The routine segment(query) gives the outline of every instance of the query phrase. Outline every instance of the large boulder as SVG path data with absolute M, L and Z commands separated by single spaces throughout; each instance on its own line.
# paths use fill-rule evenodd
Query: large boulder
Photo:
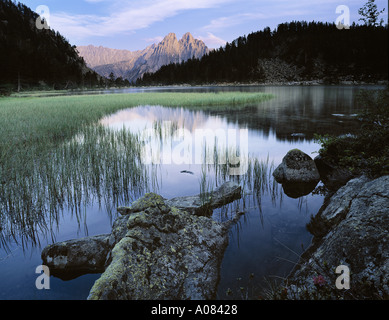
M 88 299 L 109 299 L 160 300 L 193 299 L 198 300 L 214 298 L 219 274 L 220 263 L 228 242 L 228 233 L 223 225 L 203 216 L 197 216 L 173 207 L 166 206 L 163 198 L 155 194 L 147 194 L 147 200 L 150 206 L 141 211 L 135 211 L 126 216 L 125 227 L 126 234 L 114 247 L 111 254 L 111 262 L 105 271 L 95 283 L 90 292 Z
M 283 298 L 296 299 L 389 299 L 389 175 L 371 181 L 363 176 L 351 180 L 337 191 L 325 204 L 319 212 L 311 221 L 307 228 L 314 234 L 313 242 L 309 249 L 305 252 L 287 280 L 287 284 L 283 290 Z M 340 275 L 335 272 L 337 267 L 342 265 L 348 267 L 350 272 L 350 288 L 347 290 L 336 288 L 336 280 Z
M 101 276 L 95 283 L 87 299 L 132 299 L 136 300 L 173 299 L 193 299 L 198 300 L 214 298 L 219 277 L 220 264 L 228 241 L 228 231 L 231 225 L 239 219 L 241 213 L 236 214 L 232 219 L 222 223 L 214 221 L 211 217 L 194 214 L 196 210 L 189 206 L 184 210 L 172 205 L 183 203 L 176 200 L 171 202 L 154 193 L 148 193 L 130 206 L 120 208 L 121 215 L 114 221 L 111 234 L 66 241 L 48 246 L 42 252 L 42 261 L 50 267 L 52 274 L 59 272 L 73 274 L 80 271 L 102 272 Z M 240 186 L 235 183 L 227 183 L 209 195 L 214 200 L 207 204 L 213 206 L 222 205 L 240 196 Z
M 291 183 L 295 182 L 304 183 L 317 183 L 320 179 L 320 175 L 314 161 L 310 156 L 298 149 L 293 149 L 288 152 L 283 159 L 281 164 L 274 170 L 273 175 L 277 182 L 282 183 Z

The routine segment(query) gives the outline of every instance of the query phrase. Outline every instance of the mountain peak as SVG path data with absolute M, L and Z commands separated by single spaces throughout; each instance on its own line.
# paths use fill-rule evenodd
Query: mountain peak
M 209 51 L 203 41 L 194 38 L 190 32 L 185 33 L 178 42 L 176 34 L 171 32 L 164 37 L 161 42 L 150 45 L 145 50 L 131 51 L 112 49 L 101 47 L 78 47 L 81 56 L 83 56 L 86 62 L 98 72 L 107 78 L 112 71 L 116 77 L 121 77 L 133 82 L 142 77 L 145 72 L 155 72 L 162 66 L 171 63 L 180 63 L 193 57 L 200 58 Z
M 184 41 L 191 42 L 195 39 L 194 38 L 190 32 L 185 33 L 182 37 L 183 42 Z
M 169 41 L 177 41 L 176 34 L 174 33 L 168 33 L 170 34 L 166 35 L 162 41 L 162 42 Z

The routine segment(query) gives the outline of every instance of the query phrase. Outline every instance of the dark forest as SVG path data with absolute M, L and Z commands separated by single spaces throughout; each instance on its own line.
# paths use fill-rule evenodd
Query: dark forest
M 272 31 L 268 28 L 239 38 L 199 59 L 191 59 L 183 63 L 164 66 L 158 71 L 152 74 L 145 74 L 143 78 L 138 80 L 137 85 L 178 84 L 186 83 L 191 84 L 229 82 L 277 82 L 321 80 L 327 83 L 336 83 L 340 81 L 358 81 L 373 82 L 379 80 L 387 79 L 388 73 L 387 57 L 388 53 L 388 27 L 378 26 L 357 25 L 353 24 L 349 29 L 338 29 L 336 25 L 329 23 L 299 21 L 280 24 L 276 30 Z

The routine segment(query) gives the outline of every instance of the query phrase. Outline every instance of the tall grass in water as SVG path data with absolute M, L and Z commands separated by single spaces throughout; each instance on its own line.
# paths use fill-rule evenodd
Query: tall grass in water
M 93 202 L 98 202 L 100 206 L 105 205 L 107 212 L 111 213 L 120 203 L 132 201 L 150 187 L 150 173 L 142 164 L 139 139 L 125 130 L 115 131 L 99 126 L 87 126 L 79 134 L 69 141 L 62 144 L 54 149 L 36 164 L 26 170 L 19 176 L 21 170 L 15 171 L 15 177 L 0 185 L 1 216 L 9 215 L 8 224 L 3 225 L 3 238 L 12 237 L 23 245 L 32 242 L 39 241 L 38 234 L 52 231 L 59 224 L 61 212 L 65 209 L 69 210 L 76 218 L 80 222 L 84 220 L 81 210 Z
M 277 199 L 282 198 L 282 194 L 278 183 L 273 179 L 272 174 L 274 168 L 274 162 L 270 162 L 269 155 L 265 158 L 259 158 L 244 154 L 238 146 L 225 145 L 224 137 L 215 135 L 214 140 L 192 141 L 186 146 L 191 154 L 195 164 L 195 159 L 200 158 L 203 160 L 198 164 L 199 170 L 198 176 L 200 200 L 203 206 L 210 202 L 214 190 L 227 181 L 233 180 L 241 185 L 242 189 L 241 209 L 238 209 L 236 201 L 232 204 L 235 210 L 243 211 L 254 208 L 258 208 L 262 220 L 262 196 L 269 197 L 274 205 Z M 161 154 L 165 145 L 171 145 L 173 141 L 183 142 L 184 141 L 176 138 L 176 130 L 179 129 L 177 122 L 171 122 L 155 121 L 152 126 L 153 135 L 155 138 L 156 142 L 148 146 L 146 154 L 153 153 L 152 159 L 158 161 L 162 160 Z M 229 212 L 225 207 L 221 209 L 225 213 Z M 236 165 L 236 157 L 238 157 L 239 161 Z M 200 151 L 196 148 L 201 144 Z M 236 173 L 241 171 L 241 175 Z M 208 210 L 205 206 L 203 210 Z M 195 154 L 198 152 L 202 154 Z
M 257 210 L 263 225 L 264 217 L 262 209 L 263 203 L 263 198 L 269 199 L 273 205 L 277 205 L 277 199 L 281 202 L 283 197 L 282 188 L 274 179 L 272 175 L 274 168 L 274 163 L 269 161 L 268 157 L 264 159 L 250 156 L 247 160 L 247 171 L 241 175 L 230 175 L 229 172 L 230 165 L 228 161 L 224 164 L 202 165 L 202 170 L 200 178 L 200 197 L 205 201 L 209 200 L 211 192 L 226 181 L 234 181 L 240 185 L 242 189 L 241 198 L 220 208 L 215 211 L 214 216 L 217 220 L 222 221 L 229 220 L 238 212 L 242 213 L 250 211 Z M 237 232 L 239 232 L 239 227 L 237 227 Z
M 210 178 L 207 174 L 206 168 L 203 164 L 201 170 L 201 175 L 199 183 L 200 187 L 200 198 L 201 204 L 204 210 L 204 211 L 208 211 L 212 210 L 210 205 L 212 200 L 213 184 L 212 180 Z
M 231 214 L 239 211 L 243 212 L 254 209 L 258 209 L 261 221 L 263 222 L 262 199 L 264 196 L 269 197 L 274 206 L 278 199 L 282 202 L 282 194 L 280 185 L 275 180 L 272 175 L 275 168 L 274 162 L 269 160 L 269 155 L 265 158 L 261 158 L 240 154 L 240 160 L 239 165 L 242 170 L 242 174 L 232 174 L 235 170 L 237 165 L 233 165 L 236 156 L 239 150 L 228 147 L 220 147 L 216 138 L 212 147 L 207 147 L 205 143 L 203 146 L 203 164 L 201 165 L 200 188 L 200 197 L 206 201 L 213 190 L 227 181 L 231 180 L 237 182 L 242 187 L 242 195 L 241 199 L 223 207 L 219 211 L 219 220 L 225 220 L 231 218 Z
M 80 209 L 95 200 L 108 206 L 108 211 L 121 201 L 131 200 L 127 197 L 135 196 L 156 185 L 155 174 L 156 167 L 147 167 L 142 164 L 139 148 L 141 144 L 138 139 L 124 130 L 117 132 L 95 125 L 102 117 L 122 109 L 140 105 L 161 105 L 197 108 L 207 108 L 211 106 L 223 108 L 230 106 L 238 108 L 245 103 L 262 101 L 270 97 L 260 93 L 233 93 L 213 94 L 185 93 L 144 93 L 140 94 L 124 94 L 30 98 L 0 98 L 0 245 L 11 239 L 26 244 L 37 244 L 39 240 L 38 234 L 47 232 L 53 236 L 53 226 L 58 225 L 63 210 L 67 208 L 75 214 L 78 220 L 82 220 Z

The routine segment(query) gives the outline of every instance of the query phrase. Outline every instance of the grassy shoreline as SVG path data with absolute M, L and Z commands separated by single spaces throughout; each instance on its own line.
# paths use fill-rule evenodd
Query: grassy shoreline
M 0 99 L 0 146 L 2 150 L 7 150 L 11 145 L 13 149 L 20 146 L 25 147 L 38 144 L 44 140 L 45 145 L 68 139 L 75 134 L 82 126 L 94 124 L 105 116 L 123 109 L 143 105 L 158 105 L 178 107 L 205 108 L 239 108 L 248 103 L 257 103 L 271 98 L 270 94 L 258 93 L 228 92 L 230 93 L 140 93 L 72 96 L 40 97 L 30 97 L 20 98 L 10 97 Z

